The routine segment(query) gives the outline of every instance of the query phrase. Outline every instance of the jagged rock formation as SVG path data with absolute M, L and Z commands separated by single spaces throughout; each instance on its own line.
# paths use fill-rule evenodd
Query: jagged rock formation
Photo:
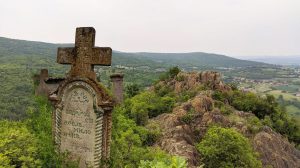
M 263 163 L 263 165 L 270 165 L 273 167 L 283 168 L 286 167 L 293 168 L 300 167 L 300 151 L 295 149 L 286 139 L 279 134 L 275 132 L 271 129 L 267 127 L 265 127 L 262 131 L 255 135 L 253 139 L 253 143 L 254 147 L 261 155 L 261 159 Z
M 269 166 L 276 168 L 290 168 L 299 167 L 300 163 L 300 152 L 284 138 L 279 134 L 271 130 L 271 128 L 265 127 L 257 132 L 253 132 L 252 125 L 248 124 L 248 120 L 255 115 L 251 113 L 238 111 L 233 109 L 233 113 L 228 116 L 221 113 L 219 109 L 214 107 L 214 101 L 211 96 L 211 91 L 207 90 L 199 90 L 196 96 L 174 108 L 172 113 L 165 113 L 151 119 L 150 123 L 158 124 L 162 132 L 161 138 L 153 146 L 158 146 L 172 155 L 178 155 L 186 158 L 190 167 L 197 167 L 201 165 L 200 161 L 201 157 L 195 146 L 195 144 L 200 142 L 208 128 L 212 124 L 217 124 L 226 127 L 234 128 L 245 136 L 249 138 L 252 143 L 254 148 L 260 155 L 264 167 Z M 168 81 L 163 81 L 157 84 L 162 86 L 165 85 L 172 89 L 176 94 L 184 91 L 191 90 L 203 85 L 208 86 L 209 89 L 230 90 L 230 88 L 223 83 L 220 78 L 220 73 L 206 71 L 201 73 L 194 72 L 192 73 L 179 73 L 175 78 Z M 191 115 L 190 120 L 183 120 L 187 115 Z

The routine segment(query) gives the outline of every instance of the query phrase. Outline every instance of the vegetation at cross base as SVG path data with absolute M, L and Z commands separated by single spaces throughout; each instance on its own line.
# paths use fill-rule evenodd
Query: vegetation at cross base
M 225 128 L 214 126 L 209 128 L 207 132 L 201 142 L 197 144 L 197 148 L 201 154 L 203 158 L 203 162 L 207 168 L 224 167 L 228 168 L 232 167 L 249 168 L 257 168 L 262 167 L 262 163 L 258 159 L 258 155 L 252 148 L 248 139 L 244 137 L 244 136 L 233 129 L 229 128 Z
M 38 147 L 35 145 L 38 143 L 38 139 L 30 132 L 24 123 L 18 122 L 11 122 L 3 120 L 4 121 L 0 121 L 0 167 L 37 167 L 41 166 L 42 164 L 40 159 L 38 159 Z
M 55 148 L 53 143 L 51 127 L 51 114 L 52 110 L 51 107 L 45 98 L 41 97 L 35 97 L 36 104 L 28 109 L 27 113 L 28 113 L 29 118 L 23 121 L 14 121 L 0 120 L 0 167 L 50 167 L 48 168 L 57 167 L 77 167 L 77 162 L 71 162 L 66 160 L 67 154 L 62 154 L 60 155 L 55 152 Z
M 157 147 L 152 147 L 153 143 L 159 139 L 160 135 L 160 131 L 157 125 L 153 125 L 146 127 L 140 125 L 130 116 L 132 115 L 127 113 L 129 108 L 132 108 L 125 105 L 121 105 L 114 110 L 113 115 L 113 126 L 111 151 L 111 155 L 110 166 L 114 168 L 125 167 L 139 167 L 144 168 L 162 166 L 168 168 L 179 168 L 186 167 L 186 161 L 183 159 L 176 156 L 172 156 L 166 153 Z M 134 104 L 139 102 L 133 101 L 133 105 Z
M 227 103 L 236 109 L 242 111 L 251 112 L 257 116 L 261 121 L 265 125 L 269 126 L 281 134 L 286 136 L 289 140 L 293 142 L 299 147 L 300 141 L 300 130 L 299 126 L 295 120 L 290 117 L 282 106 L 276 102 L 274 96 L 268 95 L 266 97 L 262 97 L 250 92 L 244 92 L 237 90 L 230 91 L 224 91 L 226 92 L 218 91 L 214 91 L 213 98 L 224 103 Z

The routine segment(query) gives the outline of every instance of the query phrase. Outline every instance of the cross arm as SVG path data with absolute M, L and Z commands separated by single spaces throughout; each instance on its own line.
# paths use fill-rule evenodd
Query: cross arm
M 70 64 L 74 61 L 75 49 L 72 47 L 68 47 L 66 48 L 58 48 L 57 55 L 57 62 L 61 64 Z
M 109 47 L 95 47 L 94 49 L 93 47 L 93 52 L 92 57 L 90 64 L 96 65 L 109 66 L 111 65 L 112 55 L 112 49 Z

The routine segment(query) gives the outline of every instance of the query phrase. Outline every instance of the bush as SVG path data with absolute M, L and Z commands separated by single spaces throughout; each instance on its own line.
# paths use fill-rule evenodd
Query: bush
M 181 70 L 176 66 L 177 67 L 173 67 L 169 69 L 169 71 L 161 75 L 160 75 L 159 79 L 160 81 L 164 81 L 175 77 L 176 75 L 177 77 L 177 75 Z
M 259 132 L 263 126 L 262 122 L 257 118 L 257 117 L 253 116 L 247 119 L 247 126 L 250 131 L 250 132 L 254 134 Z
M 296 121 L 292 120 L 288 115 L 284 108 L 281 107 L 276 101 L 274 96 L 268 95 L 264 98 L 258 96 L 253 93 L 246 93 L 236 90 L 232 91 L 227 91 L 223 92 L 219 91 L 215 91 L 213 94 L 213 98 L 222 102 L 228 104 L 232 106 L 238 110 L 244 111 L 251 112 L 257 116 L 258 118 L 262 120 L 264 124 L 270 126 L 278 132 L 288 137 L 288 139 L 294 142 L 298 145 L 300 144 L 300 129 Z
M 166 85 L 163 86 L 158 84 L 159 85 L 155 85 L 154 90 L 157 95 L 162 97 L 163 96 L 167 95 L 168 94 L 172 91 L 172 89 Z
M 176 81 L 179 81 L 180 82 L 185 80 L 185 77 L 182 75 L 178 75 L 177 77 L 176 75 L 176 79 L 175 77 Z
M 155 124 L 150 124 L 148 128 L 143 127 L 139 126 L 131 119 L 126 115 L 126 108 L 121 106 L 115 109 L 113 113 L 113 120 L 112 139 L 110 163 L 110 167 L 114 168 L 125 167 L 136 168 L 140 165 L 140 161 L 143 160 L 148 163 L 156 160 L 171 160 L 171 156 L 165 153 L 165 152 L 158 148 L 149 147 L 148 145 L 150 145 L 154 143 L 160 135 L 160 131 L 159 127 Z
M 196 91 L 198 90 L 186 90 L 188 91 L 184 91 L 180 93 L 177 97 L 177 101 L 181 102 L 185 102 L 194 97 L 195 97 L 198 92 Z
M 209 129 L 201 142 L 197 146 L 197 148 L 201 154 L 205 167 L 213 168 L 218 167 L 242 167 L 253 168 L 262 167 L 261 162 L 257 158 L 257 154 L 253 150 L 248 139 L 244 137 L 244 136 L 233 129 L 227 128 L 223 128 L 214 126 Z
M 127 106 L 127 110 L 130 115 L 131 119 L 132 117 L 138 125 L 146 125 L 149 118 L 152 118 L 157 116 L 163 113 L 166 113 L 171 111 L 175 103 L 175 99 L 168 96 L 161 97 L 152 92 L 148 91 L 146 91 L 126 101 L 125 104 Z
M 168 72 L 171 78 L 174 78 L 181 70 L 176 66 L 177 67 L 173 67 L 169 69 L 169 72 Z
M 154 144 L 161 136 L 161 130 L 158 124 L 153 122 L 149 123 L 146 127 L 148 132 L 147 133 L 147 138 L 144 144 L 150 146 Z
M 38 140 L 36 146 L 38 147 L 38 151 L 39 155 L 38 156 L 42 162 L 43 167 L 51 167 L 61 165 L 62 161 L 60 157 L 55 151 L 55 147 L 53 143 L 52 134 L 52 120 L 51 118 L 52 110 L 51 106 L 45 97 L 35 97 L 35 101 L 36 103 L 35 107 L 30 108 L 27 112 L 28 118 L 25 122 L 27 126 L 27 127 Z
M 150 161 L 145 161 L 143 159 L 140 163 L 139 168 L 185 168 L 187 167 L 187 163 L 185 159 L 182 158 L 177 156 L 174 156 L 170 158 L 161 158 Z
M 29 130 L 37 140 L 35 145 L 38 151 L 38 155 L 37 157 L 41 162 L 42 167 L 70 167 L 74 168 L 78 167 L 78 163 L 76 161 L 72 161 L 68 159 L 68 153 L 58 154 L 55 150 L 55 145 L 53 144 L 52 133 L 52 120 L 51 116 L 53 110 L 46 97 L 35 97 L 35 101 L 36 103 L 34 107 L 29 108 L 27 112 L 28 118 L 24 122 Z
M 192 108 L 190 109 L 189 110 L 185 115 L 180 118 L 180 121 L 184 122 L 186 124 L 190 124 L 192 121 L 195 115 L 195 110 Z
M 37 145 L 37 140 L 33 134 L 31 134 L 24 123 L 18 122 L 8 121 L 2 120 L 0 123 L 0 167 L 38 167 L 42 165 L 42 163 L 38 156 L 39 156 Z

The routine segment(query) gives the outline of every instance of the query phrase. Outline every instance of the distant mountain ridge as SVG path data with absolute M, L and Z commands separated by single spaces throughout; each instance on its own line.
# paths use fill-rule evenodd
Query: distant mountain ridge
M 113 65 L 120 64 L 135 65 L 139 64 L 144 65 L 151 65 L 164 64 L 170 66 L 178 65 L 183 67 L 187 66 L 206 67 L 234 67 L 257 66 L 263 66 L 268 64 L 259 62 L 243 60 L 234 58 L 228 56 L 217 54 L 213 54 L 201 52 L 181 53 L 159 53 L 137 52 L 129 52 L 113 51 Z M 21 40 L 12 39 L 8 38 L 0 37 L 0 57 L 21 55 L 26 56 L 33 56 L 31 55 L 46 57 L 44 56 L 55 58 L 58 47 L 71 46 L 74 44 L 58 44 L 41 42 Z
M 193 66 L 198 67 L 236 67 L 257 66 L 264 66 L 268 64 L 264 63 L 238 59 L 223 55 L 200 52 L 180 53 L 160 53 L 138 52 L 133 53 L 129 52 L 122 52 L 118 51 L 118 52 L 114 51 L 114 56 L 119 57 L 125 57 L 139 59 L 143 58 L 149 60 L 159 63 L 168 64 L 173 66 L 178 65 L 184 67 L 190 66 L 193 67 Z
M 280 56 L 282 57 L 276 56 L 265 56 L 254 58 L 248 59 L 254 61 L 262 62 L 270 64 L 283 65 L 298 65 L 299 67 L 300 63 L 300 55 L 296 55 L 292 56 Z

